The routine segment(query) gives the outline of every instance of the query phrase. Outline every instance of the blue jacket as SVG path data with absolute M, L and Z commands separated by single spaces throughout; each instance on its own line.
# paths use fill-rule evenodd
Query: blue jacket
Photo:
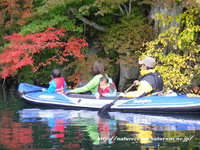
M 53 81 L 50 81 L 48 89 L 47 89 L 42 92 L 46 92 L 53 93 L 54 92 L 55 94 L 56 90 L 56 84 L 55 80 L 51 80 Z M 64 89 L 66 92 L 66 87 L 67 85 L 65 81 L 65 83 Z

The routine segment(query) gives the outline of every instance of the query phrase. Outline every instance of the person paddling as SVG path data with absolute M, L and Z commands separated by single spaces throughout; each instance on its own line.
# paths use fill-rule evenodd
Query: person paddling
M 140 80 L 138 80 L 134 81 L 135 85 L 139 86 L 138 87 L 136 91 L 132 91 L 125 93 L 120 93 L 119 96 L 130 98 L 134 98 L 146 96 L 150 94 L 151 94 L 162 91 L 163 89 L 163 81 L 162 77 L 160 73 L 154 69 L 155 63 L 155 59 L 152 57 L 151 57 L 148 56 L 143 59 L 145 60 L 139 61 L 140 66 L 141 64 L 142 66 L 140 73 L 142 76 Z

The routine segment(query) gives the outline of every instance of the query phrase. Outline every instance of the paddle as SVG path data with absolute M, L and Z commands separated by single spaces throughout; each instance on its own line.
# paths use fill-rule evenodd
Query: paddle
M 112 105 L 123 96 L 119 96 L 119 97 L 109 104 L 104 105 L 98 112 L 98 114 L 103 114 L 107 113 Z M 135 84 L 134 83 L 123 93 L 127 93 Z
M 29 91 L 16 91 L 12 92 L 13 97 L 16 99 L 22 98 L 22 96 L 28 93 L 35 92 L 42 91 L 42 88 L 41 90 Z

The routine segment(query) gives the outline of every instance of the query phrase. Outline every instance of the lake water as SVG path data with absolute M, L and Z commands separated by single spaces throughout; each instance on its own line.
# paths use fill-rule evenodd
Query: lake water
M 101 117 L 97 115 L 97 111 L 83 110 L 74 110 L 54 108 L 33 106 L 25 104 L 24 102 L 19 99 L 13 99 L 11 92 L 17 89 L 13 86 L 9 87 L 0 86 L 0 150 L 5 150 L 9 149 L 14 150 L 48 150 L 52 149 L 57 150 L 105 150 L 111 149 L 116 150 L 186 150 L 196 150 L 200 149 L 200 114 L 154 114 L 109 112 L 109 116 Z

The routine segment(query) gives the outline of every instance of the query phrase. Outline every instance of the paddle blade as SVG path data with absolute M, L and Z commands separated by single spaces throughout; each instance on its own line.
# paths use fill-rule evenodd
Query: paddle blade
M 100 113 L 102 115 L 108 113 L 109 110 L 112 105 L 112 103 L 108 104 L 107 104 L 102 107 L 98 112 L 98 116 Z
M 109 113 L 108 112 L 103 114 L 99 113 L 98 112 L 98 116 L 102 119 L 111 119 L 111 117 Z
M 40 90 L 30 91 L 25 91 L 27 92 L 23 91 L 16 91 L 12 92 L 13 97 L 17 99 L 22 98 L 22 96 L 28 93 L 37 92 L 41 92 L 42 90 L 41 88 Z
M 15 99 L 18 99 L 23 98 L 21 97 L 25 94 L 24 91 L 13 91 L 12 94 Z
M 98 114 L 103 114 L 108 113 L 109 110 L 112 105 L 123 96 L 119 96 L 119 97 L 112 102 L 112 103 L 104 105 L 99 111 Z M 134 82 L 124 93 L 127 93 L 135 84 Z

